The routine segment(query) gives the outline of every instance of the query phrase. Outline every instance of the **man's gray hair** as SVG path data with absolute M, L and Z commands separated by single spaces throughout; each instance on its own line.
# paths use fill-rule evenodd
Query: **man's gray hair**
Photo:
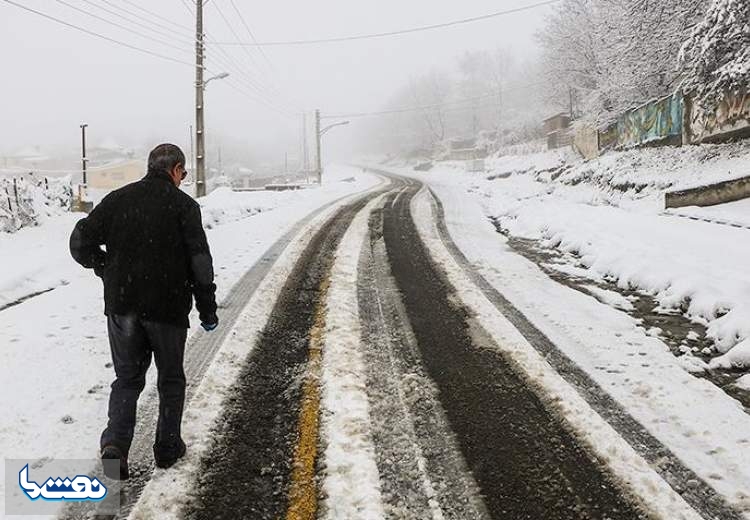
M 169 174 L 176 165 L 185 165 L 185 155 L 179 147 L 173 144 L 165 143 L 157 146 L 150 152 L 148 159 L 148 173 L 150 174 L 163 172 Z

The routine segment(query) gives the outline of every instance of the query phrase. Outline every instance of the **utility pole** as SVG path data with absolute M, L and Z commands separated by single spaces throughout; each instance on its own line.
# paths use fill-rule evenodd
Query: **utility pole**
M 320 127 L 321 119 L 320 110 L 315 110 L 315 127 L 317 151 L 316 157 L 317 169 L 318 184 L 322 186 L 322 171 L 321 148 L 321 140 L 323 135 L 333 128 L 336 127 L 350 124 L 350 120 L 342 121 L 327 125 L 324 129 Z
M 499 137 L 499 131 L 502 124 L 503 110 L 503 92 L 502 79 L 498 83 L 498 122 L 497 126 L 498 132 Z
M 205 165 L 205 145 L 204 122 L 204 83 L 203 78 L 204 70 L 203 65 L 204 61 L 203 20 L 203 8 L 204 0 L 195 0 L 196 10 L 196 120 L 196 196 L 199 197 L 205 196 L 206 192 Z
M 87 168 L 86 145 L 86 132 L 87 124 L 81 124 L 80 126 L 82 134 L 82 184 L 85 186 L 87 183 Z
M 569 86 L 569 102 L 570 118 L 572 121 L 575 117 L 574 114 L 574 97 L 573 88 Z
M 305 174 L 306 182 L 308 181 L 309 171 L 309 156 L 308 143 L 307 120 L 307 116 L 305 112 L 303 112 L 302 117 L 302 139 L 303 167 Z
M 223 169 L 221 155 L 221 147 L 218 147 L 218 172 L 219 176 L 223 176 Z
M 190 154 L 190 171 L 194 174 L 195 165 L 194 152 L 194 142 L 193 125 L 189 125 L 189 132 Z
M 322 186 L 322 172 L 321 149 L 321 130 L 320 125 L 321 119 L 320 114 L 320 110 L 316 108 L 315 115 L 315 124 L 316 146 L 316 167 L 318 180 L 318 184 Z

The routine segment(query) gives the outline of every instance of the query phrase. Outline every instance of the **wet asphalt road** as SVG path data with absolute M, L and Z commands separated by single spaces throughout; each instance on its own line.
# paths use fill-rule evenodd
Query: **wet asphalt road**
M 369 396 L 373 413 L 373 434 L 385 508 L 390 518 L 605 519 L 633 519 L 648 518 L 623 496 L 606 473 L 529 388 L 458 299 L 421 242 L 408 208 L 420 185 L 409 181 L 393 187 L 383 206 L 370 216 L 370 236 L 360 258 L 359 302 L 361 311 Z M 310 337 L 321 284 L 331 269 L 335 249 L 354 215 L 367 202 L 363 200 L 340 210 L 313 238 L 282 291 L 269 323 L 242 371 L 237 389 L 226 405 L 213 449 L 204 459 L 197 489 L 192 493 L 187 518 L 283 518 L 288 514 L 290 482 Z
M 387 203 L 383 215 L 383 235 L 392 273 L 400 292 L 407 315 L 417 341 L 422 363 L 439 390 L 440 401 L 468 466 L 479 487 L 491 518 L 536 519 L 633 519 L 646 517 L 621 496 L 609 477 L 586 451 L 581 448 L 559 419 L 549 412 L 516 372 L 512 363 L 493 348 L 492 341 L 460 302 L 440 271 L 434 264 L 420 239 L 409 210 L 410 200 L 420 187 L 412 186 L 391 205 Z

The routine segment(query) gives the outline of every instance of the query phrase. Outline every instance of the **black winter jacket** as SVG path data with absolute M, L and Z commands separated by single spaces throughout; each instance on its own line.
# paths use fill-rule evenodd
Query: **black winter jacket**
M 202 322 L 215 323 L 216 309 L 214 275 L 210 251 L 202 225 L 200 207 L 196 201 L 176 187 L 165 173 L 149 173 L 145 178 L 110 193 L 84 218 L 77 223 L 70 238 L 70 251 L 74 259 L 86 268 L 92 268 L 104 281 L 105 314 L 136 314 L 146 320 L 189 327 L 188 316 L 191 309 L 193 295 Z

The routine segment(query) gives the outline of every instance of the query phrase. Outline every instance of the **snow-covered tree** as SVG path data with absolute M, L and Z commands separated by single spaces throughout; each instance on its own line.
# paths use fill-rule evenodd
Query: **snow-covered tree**
M 750 2 L 746 0 L 712 0 L 704 19 L 696 26 L 682 49 L 681 58 L 687 70 L 684 87 L 686 91 L 695 93 L 703 103 L 711 101 L 729 91 L 747 89 L 750 84 Z
M 542 62 L 546 80 L 546 96 L 548 101 L 560 110 L 568 111 L 578 95 L 588 95 L 596 90 L 600 84 L 605 65 L 601 52 L 603 48 L 602 22 L 596 0 L 565 0 L 549 17 L 545 26 L 538 36 L 543 50 Z
M 600 123 L 639 103 L 668 94 L 676 88 L 682 73 L 678 60 L 679 50 L 694 25 L 704 12 L 706 0 L 676 0 L 668 2 L 656 2 L 652 0 L 564 0 L 550 17 L 539 38 L 543 48 L 543 59 L 548 81 L 548 95 L 562 108 L 569 109 L 572 100 L 574 112 L 588 120 Z

